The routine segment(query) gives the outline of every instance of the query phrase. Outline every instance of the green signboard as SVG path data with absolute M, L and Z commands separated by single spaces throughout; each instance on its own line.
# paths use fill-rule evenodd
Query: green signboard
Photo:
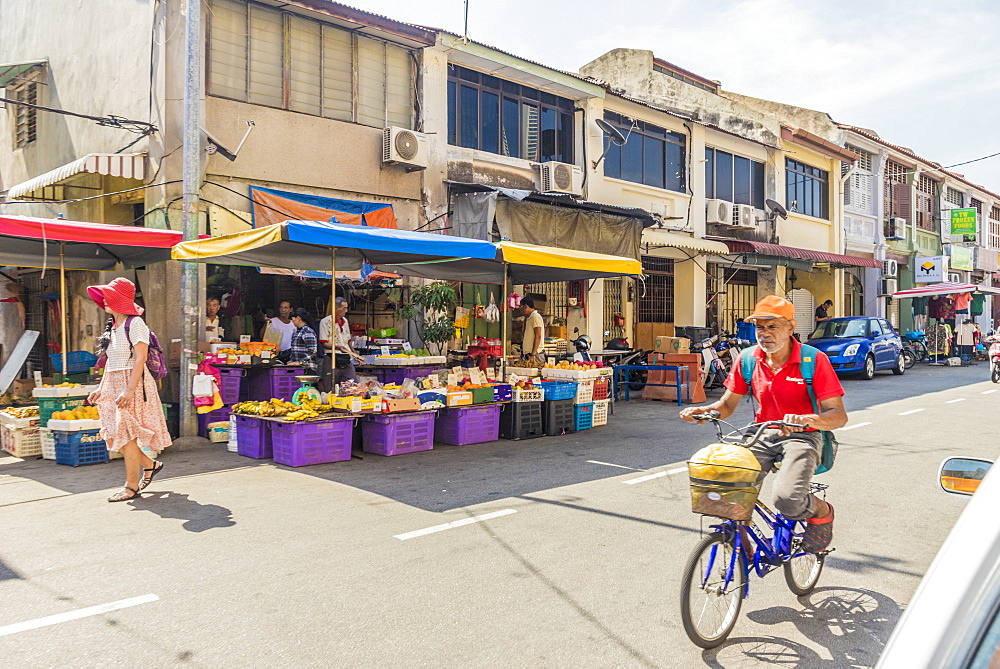
M 975 235 L 977 231 L 977 210 L 974 208 L 959 208 L 950 210 L 951 235 Z

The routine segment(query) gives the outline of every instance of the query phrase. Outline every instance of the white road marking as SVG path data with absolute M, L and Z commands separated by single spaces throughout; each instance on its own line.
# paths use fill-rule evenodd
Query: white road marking
M 873 424 L 870 422 L 862 422 L 856 424 L 844 427 L 838 429 L 838 431 L 846 431 L 863 427 Z
M 636 478 L 623 481 L 624 484 L 630 484 L 628 485 L 636 484 L 668 475 L 668 471 L 662 471 L 660 472 Z
M 60 623 L 92 616 L 159 600 L 158 596 L 154 594 L 148 594 L 127 599 L 36 619 L 0 627 L 0 636 L 4 636 Z
M 587 463 L 595 464 L 626 469 L 634 471 L 642 471 L 638 469 L 626 466 L 610 463 L 600 461 L 588 460 Z
M 668 475 L 672 475 L 674 474 L 688 471 L 688 469 L 685 465 L 685 467 L 681 467 L 673 469 L 666 471 L 667 476 Z
M 989 394 L 994 393 L 999 391 L 996 389 L 989 389 L 991 390 L 982 391 L 981 394 Z
M 471 517 L 423 529 L 397 535 L 393 537 L 402 541 L 470 524 L 516 513 L 518 511 L 514 509 L 507 509 Z
M 965 401 L 965 398 L 956 398 L 958 399 L 954 399 L 944 402 L 947 404 L 955 403 L 958 402 Z
M 913 414 L 924 411 L 927 409 L 921 408 L 918 409 L 915 409 L 899 413 L 898 415 L 900 416 L 904 416 Z

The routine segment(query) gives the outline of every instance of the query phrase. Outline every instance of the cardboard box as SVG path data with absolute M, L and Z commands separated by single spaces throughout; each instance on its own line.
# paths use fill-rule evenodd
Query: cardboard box
M 10 390 L 13 395 L 24 397 L 32 397 L 32 391 L 35 387 L 35 383 L 34 379 L 16 379 L 11 385 Z M 43 377 L 43 384 L 53 384 L 53 377 Z
M 634 331 L 635 347 L 644 350 L 653 350 L 656 336 L 675 336 L 674 323 L 648 323 L 640 322 L 635 324 Z
M 567 326 L 561 326 L 551 325 L 548 329 L 548 336 L 554 338 L 563 339 L 567 339 Z
M 654 352 L 670 354 L 677 353 L 690 353 L 690 339 L 681 337 L 677 337 L 657 336 L 654 341 Z
M 410 398 L 406 399 L 387 399 L 383 401 L 386 407 L 386 412 L 411 411 L 415 411 L 420 410 L 421 404 L 420 400 L 416 398 Z
M 179 368 L 180 364 L 181 350 L 181 340 L 174 340 L 169 344 L 167 353 L 168 365 L 174 368 Z M 210 354 L 212 344 L 208 342 L 199 342 L 197 346 L 196 350 L 202 353 Z

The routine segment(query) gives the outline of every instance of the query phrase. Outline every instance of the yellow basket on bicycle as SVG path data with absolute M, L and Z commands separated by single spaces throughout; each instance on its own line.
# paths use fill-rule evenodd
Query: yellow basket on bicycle
M 707 446 L 696 453 L 688 462 L 693 512 L 732 520 L 745 521 L 750 519 L 759 494 L 761 485 L 758 481 L 761 466 L 749 450 L 739 445 L 719 443 Z

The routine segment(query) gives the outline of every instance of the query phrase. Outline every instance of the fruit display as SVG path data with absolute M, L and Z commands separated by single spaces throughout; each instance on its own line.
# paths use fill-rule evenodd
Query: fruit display
M 267 401 L 246 401 L 233 405 L 232 412 L 238 414 L 280 418 L 289 421 L 298 421 L 318 418 L 322 414 L 331 412 L 333 407 L 327 404 L 323 404 L 312 398 L 303 399 L 301 405 L 279 399 L 273 398 Z
M 85 406 L 81 405 L 76 408 L 53 412 L 50 419 L 59 420 L 96 420 L 100 418 L 97 406 Z
M 39 416 L 39 411 L 37 406 L 31 406 L 29 407 L 9 407 L 4 409 L 4 413 L 16 418 L 30 418 Z
M 545 363 L 543 369 L 557 369 L 581 371 L 600 368 L 605 366 L 603 361 L 563 361 L 556 363 Z
M 507 363 L 508 368 L 509 367 L 530 368 L 533 369 L 537 368 L 537 364 L 531 361 L 518 358 L 511 360 Z
M 512 388 L 518 390 L 537 390 L 539 387 L 532 382 L 527 380 L 519 380 L 512 383 Z
M 83 384 L 75 383 L 66 382 L 58 384 L 45 384 L 41 387 L 48 388 L 76 388 L 83 387 Z

